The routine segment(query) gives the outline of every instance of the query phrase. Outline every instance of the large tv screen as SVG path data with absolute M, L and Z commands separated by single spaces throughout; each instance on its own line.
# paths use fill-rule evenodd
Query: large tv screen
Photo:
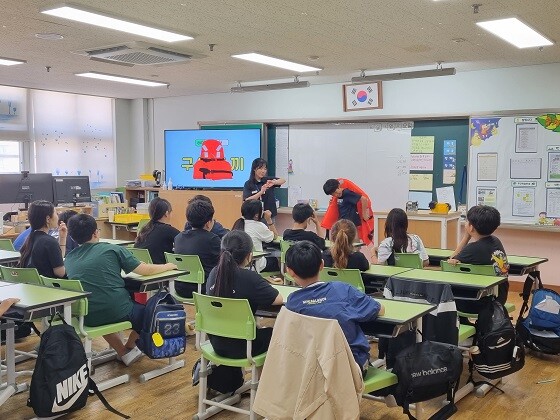
M 261 156 L 261 136 L 260 129 L 236 129 L 232 130 L 165 130 L 164 135 L 166 180 L 172 179 L 173 189 L 200 188 L 212 188 L 231 189 L 242 188 L 244 183 L 248 180 L 252 161 Z

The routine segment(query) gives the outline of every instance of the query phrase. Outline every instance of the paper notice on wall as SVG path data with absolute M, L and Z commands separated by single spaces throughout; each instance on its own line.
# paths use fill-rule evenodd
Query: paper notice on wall
M 447 185 L 456 183 L 456 170 L 454 169 L 444 169 L 443 172 L 443 184 L 447 184 Z
M 410 171 L 433 171 L 433 164 L 434 154 L 410 154 Z
M 538 149 L 538 124 L 518 124 L 516 127 L 516 138 L 515 151 L 518 153 L 536 153 Z
M 513 195 L 512 214 L 513 216 L 530 217 L 535 217 L 535 188 L 513 188 Z
M 456 206 L 454 188 L 453 186 L 447 186 L 445 187 L 436 188 L 436 194 L 438 203 L 449 203 L 451 207 L 450 211 L 456 211 Z
M 496 207 L 497 203 L 497 187 L 477 187 L 477 205 L 486 205 Z
M 550 218 L 560 218 L 560 188 L 548 188 L 546 191 L 546 216 Z
M 497 181 L 498 163 L 498 153 L 479 153 L 477 156 L 477 181 Z
M 297 201 L 302 199 L 302 188 L 299 186 L 289 186 L 288 189 L 288 207 L 292 207 L 299 202 Z
M 435 136 L 411 136 L 411 154 L 422 154 L 429 153 L 433 154 L 434 150 Z
M 556 152 L 548 152 L 548 181 L 556 181 L 560 180 L 560 153 Z
M 410 180 L 409 185 L 409 190 L 422 191 L 432 191 L 433 185 L 433 174 L 410 174 L 409 177 Z
M 279 178 L 288 179 L 288 175 L 289 171 L 288 169 L 289 163 L 289 131 L 288 126 L 281 126 L 276 128 L 276 144 L 275 151 L 276 149 L 275 168 L 275 176 Z
M 510 161 L 510 177 L 513 179 L 540 179 L 541 177 L 542 158 L 511 158 Z

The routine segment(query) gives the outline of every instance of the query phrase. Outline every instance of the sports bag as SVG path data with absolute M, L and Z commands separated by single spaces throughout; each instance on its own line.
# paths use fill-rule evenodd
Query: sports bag
M 428 341 L 420 342 L 416 343 L 403 350 L 397 355 L 394 367 L 392 372 L 398 376 L 398 382 L 394 389 L 393 394 L 398 405 L 403 406 L 403 412 L 408 415 L 410 419 L 414 419 L 409 410 L 409 404 L 428 400 L 445 394 L 449 403 L 432 416 L 432 418 L 444 419 L 448 418 L 457 411 L 454 401 L 454 395 L 458 385 L 462 371 L 463 365 L 462 353 L 456 346 Z
M 185 326 L 186 318 L 186 313 L 183 306 L 177 302 L 175 298 L 165 289 L 161 289 L 147 301 L 145 309 L 143 324 L 140 336 L 136 343 L 140 350 L 150 358 L 155 359 L 174 357 L 184 353 L 186 346 L 186 330 Z
M 475 326 L 476 331 L 472 346 L 478 346 L 480 353 L 472 355 L 472 364 L 469 364 L 472 379 L 472 365 L 482 375 L 490 379 L 497 379 L 515 372 L 519 370 L 524 366 L 525 354 L 523 343 L 512 324 L 506 309 L 501 303 L 492 298 L 487 298 L 484 306 L 479 313 Z
M 560 295 L 553 290 L 544 288 L 541 280 L 539 270 L 529 274 L 526 278 L 522 294 L 523 302 L 516 326 L 516 328 L 524 343 L 529 348 L 547 354 L 560 354 Z M 530 309 L 528 304 L 529 298 L 532 293 L 532 299 Z M 537 283 L 537 290 L 532 290 L 535 283 Z
M 27 403 L 38 417 L 48 417 L 57 416 L 79 410 L 85 406 L 90 392 L 95 393 L 108 410 L 128 420 L 129 417 L 112 408 L 101 394 L 95 383 L 90 377 L 88 362 L 84 348 L 80 339 L 76 333 L 73 326 L 67 324 L 59 314 L 55 314 L 49 322 L 49 328 L 42 334 L 37 358 L 30 385 L 30 394 Z M 52 325 L 52 321 L 57 316 L 62 320 L 62 324 Z

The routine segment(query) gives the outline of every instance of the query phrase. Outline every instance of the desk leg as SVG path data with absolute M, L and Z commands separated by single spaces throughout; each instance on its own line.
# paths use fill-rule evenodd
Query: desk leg
M 15 335 L 14 331 L 15 323 L 9 319 L 6 324 L 7 328 L 5 329 L 6 337 L 6 342 L 5 346 L 6 352 L 6 369 L 7 379 L 6 388 L 0 394 L 0 406 L 7 401 L 9 397 L 15 394 L 17 390 L 15 364 Z
M 114 224 L 112 224 L 112 239 L 117 239 L 116 229 L 116 225 Z
M 70 326 L 72 323 L 72 315 L 71 308 L 72 302 L 66 302 L 65 304 L 64 302 L 64 306 L 63 313 L 64 319 Z
M 442 250 L 443 249 L 447 249 L 447 221 L 445 218 L 441 223 L 441 235 L 440 240 Z
M 375 247 L 378 247 L 379 243 L 378 238 L 379 231 L 378 233 L 379 225 L 379 217 L 375 215 L 374 216 L 374 233 L 373 242 Z
M 416 320 L 416 342 L 418 343 L 422 341 L 422 337 L 421 333 L 422 329 L 422 319 L 421 317 Z M 419 402 L 418 401 L 415 405 L 415 416 L 417 420 L 421 420 L 423 417 L 423 403 Z

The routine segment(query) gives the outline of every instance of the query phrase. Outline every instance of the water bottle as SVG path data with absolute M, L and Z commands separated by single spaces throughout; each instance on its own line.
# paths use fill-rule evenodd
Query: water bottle
M 172 180 L 170 177 L 167 184 L 167 189 L 170 190 L 174 189 L 173 188 Z

